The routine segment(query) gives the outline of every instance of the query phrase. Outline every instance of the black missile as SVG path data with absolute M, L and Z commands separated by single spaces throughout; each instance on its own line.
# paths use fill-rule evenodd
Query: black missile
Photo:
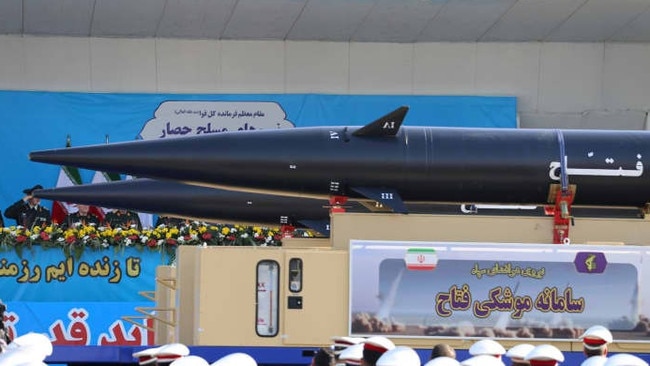
M 329 236 L 329 201 L 324 199 L 303 198 L 234 191 L 189 185 L 182 183 L 141 178 L 130 180 L 91 184 L 36 190 L 34 196 L 45 199 L 112 208 L 130 210 L 217 223 L 235 223 L 273 225 L 287 225 L 311 229 L 325 236 Z M 351 212 L 370 212 L 372 207 L 370 203 L 349 202 L 340 207 Z
M 121 172 L 137 176 L 173 180 L 211 187 L 286 195 L 322 197 L 342 195 L 355 199 L 370 199 L 378 201 L 398 212 L 407 212 L 404 202 L 453 202 L 543 204 L 552 201 L 552 192 L 575 187 L 574 205 L 641 207 L 650 201 L 650 178 L 644 172 L 643 157 L 650 157 L 650 131 L 567 130 L 418 127 L 401 127 L 408 108 L 402 107 L 362 127 L 322 127 L 228 132 L 169 140 L 140 141 L 32 152 L 29 157 L 33 161 L 107 171 Z
M 285 225 L 310 229 L 324 236 L 330 236 L 330 218 L 329 211 L 332 207 L 327 200 L 262 194 L 209 188 L 168 181 L 160 181 L 143 178 L 131 180 L 71 186 L 37 190 L 33 193 L 38 198 L 105 207 L 131 210 L 216 223 L 234 223 L 268 225 Z M 534 206 L 425 203 L 407 203 L 408 212 L 416 214 L 475 215 L 486 215 L 545 216 L 544 207 Z M 637 218 L 642 216 L 640 210 L 626 210 L 618 208 L 586 208 L 574 207 L 573 213 L 574 217 L 618 217 Z M 339 206 L 347 212 L 381 212 L 388 213 L 393 211 L 373 201 L 350 201 Z

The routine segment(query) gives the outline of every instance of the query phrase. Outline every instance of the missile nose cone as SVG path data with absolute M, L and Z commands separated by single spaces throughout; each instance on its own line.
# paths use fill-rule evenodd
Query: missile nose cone
M 56 149 L 36 151 L 29 154 L 29 158 L 31 161 L 63 165 L 73 165 L 81 160 L 88 159 L 88 152 L 80 151 L 82 148 L 66 148 L 64 149 Z M 85 151 L 87 148 L 83 148 Z
M 149 166 L 153 155 L 159 156 L 161 154 L 149 153 L 151 149 L 147 149 L 146 145 L 142 148 L 143 142 L 136 143 L 128 142 L 126 143 L 121 143 L 57 149 L 36 151 L 29 154 L 29 159 L 35 162 L 71 166 L 88 169 L 124 173 L 131 173 L 128 168 L 133 166 L 144 167 Z

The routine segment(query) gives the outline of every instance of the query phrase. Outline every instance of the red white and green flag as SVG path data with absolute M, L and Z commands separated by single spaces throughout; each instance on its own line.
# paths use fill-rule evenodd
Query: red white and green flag
M 56 188 L 76 185 L 80 185 L 82 183 L 80 174 L 77 167 L 61 166 L 56 185 Z M 59 224 L 63 223 L 69 213 L 76 212 L 77 210 L 75 205 L 71 203 L 59 201 L 54 201 L 52 205 L 52 222 Z M 71 147 L 71 143 L 70 136 L 68 136 L 66 142 L 66 148 Z
M 409 248 L 405 256 L 405 260 L 407 269 L 412 270 L 431 270 L 435 269 L 437 265 L 438 259 L 435 249 L 431 248 Z
M 109 182 L 114 181 L 121 181 L 121 176 L 116 173 L 110 173 L 106 172 L 96 171 L 94 174 L 91 182 L 92 184 Z M 100 221 L 103 221 L 107 212 L 111 210 L 103 207 L 94 206 L 90 206 L 89 211 L 93 213 L 98 217 L 99 217 Z

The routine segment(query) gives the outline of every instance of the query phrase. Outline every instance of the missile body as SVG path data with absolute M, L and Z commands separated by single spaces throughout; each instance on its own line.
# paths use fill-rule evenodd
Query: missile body
M 644 172 L 643 159 L 650 157 L 650 131 L 566 130 L 412 127 L 400 127 L 407 110 L 403 107 L 363 127 L 326 127 L 228 132 L 170 140 L 140 141 L 32 152 L 29 157 L 34 161 L 130 174 L 138 176 L 179 181 L 198 185 L 237 190 L 260 191 L 274 194 L 321 197 L 340 195 L 377 200 L 400 212 L 406 212 L 404 202 L 455 202 L 541 204 L 548 203 L 551 186 L 576 186 L 574 205 L 633 206 L 640 207 L 650 201 L 650 178 Z
M 34 195 L 39 198 L 105 207 L 131 210 L 218 223 L 238 223 L 272 225 L 278 226 L 283 224 L 301 227 L 308 227 L 324 235 L 329 235 L 327 224 L 329 220 L 329 201 L 322 199 L 301 198 L 236 191 L 231 191 L 191 185 L 169 181 L 162 181 L 142 178 L 131 180 L 35 190 Z M 350 202 L 344 206 L 352 212 L 370 212 L 358 202 Z

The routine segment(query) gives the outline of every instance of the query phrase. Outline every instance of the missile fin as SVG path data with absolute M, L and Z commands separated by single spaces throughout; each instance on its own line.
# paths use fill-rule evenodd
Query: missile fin
M 391 136 L 395 136 L 399 130 L 409 108 L 406 106 L 402 106 L 380 118 L 360 128 L 353 133 L 354 136 L 374 137 Z
M 330 237 L 330 225 L 329 220 L 298 220 L 299 223 L 312 230 L 313 230 L 326 237 Z
M 408 213 L 408 210 L 400 195 L 395 189 L 387 188 L 361 187 L 352 187 L 352 190 L 366 197 L 379 202 L 386 206 L 390 207 L 394 212 L 399 213 Z

